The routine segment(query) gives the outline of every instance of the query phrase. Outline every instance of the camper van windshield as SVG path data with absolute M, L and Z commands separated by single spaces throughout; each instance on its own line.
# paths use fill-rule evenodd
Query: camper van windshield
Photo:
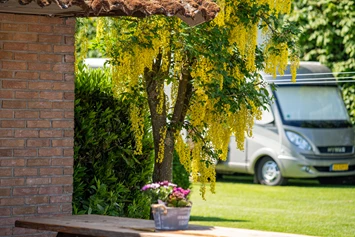
M 296 86 L 279 86 L 275 92 L 277 101 L 285 124 L 305 126 L 305 124 L 316 123 L 320 124 L 323 123 L 332 123 L 336 126 L 342 123 L 340 126 L 349 125 L 349 119 L 340 91 L 337 86 L 322 86 L 298 85 Z

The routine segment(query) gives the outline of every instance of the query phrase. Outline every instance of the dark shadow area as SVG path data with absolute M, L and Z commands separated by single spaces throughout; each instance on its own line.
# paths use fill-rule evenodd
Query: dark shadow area
M 190 216 L 190 221 L 194 221 L 209 222 L 249 222 L 245 220 L 225 219 L 227 218 L 212 217 L 196 216 Z
M 351 177 L 346 180 L 341 184 L 320 184 L 318 180 L 316 179 L 289 179 L 287 184 L 285 186 L 303 187 L 307 188 L 308 187 L 312 188 L 316 187 L 327 188 L 354 188 L 355 184 L 355 177 Z M 220 177 L 217 181 L 217 182 L 224 183 L 233 183 L 248 184 L 252 184 L 259 185 L 261 184 L 256 184 L 254 183 L 254 179 L 252 175 L 242 175 L 237 174 L 239 175 L 224 175 Z

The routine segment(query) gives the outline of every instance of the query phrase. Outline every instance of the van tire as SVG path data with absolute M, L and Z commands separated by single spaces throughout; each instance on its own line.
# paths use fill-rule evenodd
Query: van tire
M 281 172 L 277 163 L 270 157 L 264 157 L 257 163 L 256 170 L 256 176 L 257 182 L 263 185 L 272 186 L 276 186 L 283 185 L 287 183 L 287 179 L 282 176 Z

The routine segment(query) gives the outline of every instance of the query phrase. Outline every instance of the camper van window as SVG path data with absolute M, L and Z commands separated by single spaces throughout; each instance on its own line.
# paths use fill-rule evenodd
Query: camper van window
M 259 120 L 255 120 L 255 124 L 262 125 L 264 125 L 269 124 L 274 122 L 274 117 L 271 109 L 270 106 L 266 105 L 267 109 L 262 109 L 262 118 Z
M 306 86 L 279 86 L 276 91 L 276 99 L 282 114 L 282 118 L 285 123 L 293 121 L 305 122 L 316 121 L 324 121 L 328 122 L 333 121 L 337 122 L 342 121 L 350 121 L 339 89 L 335 86 Z

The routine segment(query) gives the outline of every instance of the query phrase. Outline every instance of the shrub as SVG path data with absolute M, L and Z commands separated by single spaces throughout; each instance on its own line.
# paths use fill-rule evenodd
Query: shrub
M 127 104 L 122 100 L 113 97 L 111 86 L 111 81 L 108 71 L 97 69 L 86 69 L 79 65 L 75 83 L 75 139 L 74 174 L 73 214 L 96 214 L 122 216 L 141 218 L 149 218 L 149 205 L 147 205 L 147 199 L 140 190 L 143 185 L 151 181 L 153 169 L 153 143 L 149 134 L 146 130 L 143 141 L 143 155 L 134 155 L 135 146 L 134 137 L 131 131 Z

